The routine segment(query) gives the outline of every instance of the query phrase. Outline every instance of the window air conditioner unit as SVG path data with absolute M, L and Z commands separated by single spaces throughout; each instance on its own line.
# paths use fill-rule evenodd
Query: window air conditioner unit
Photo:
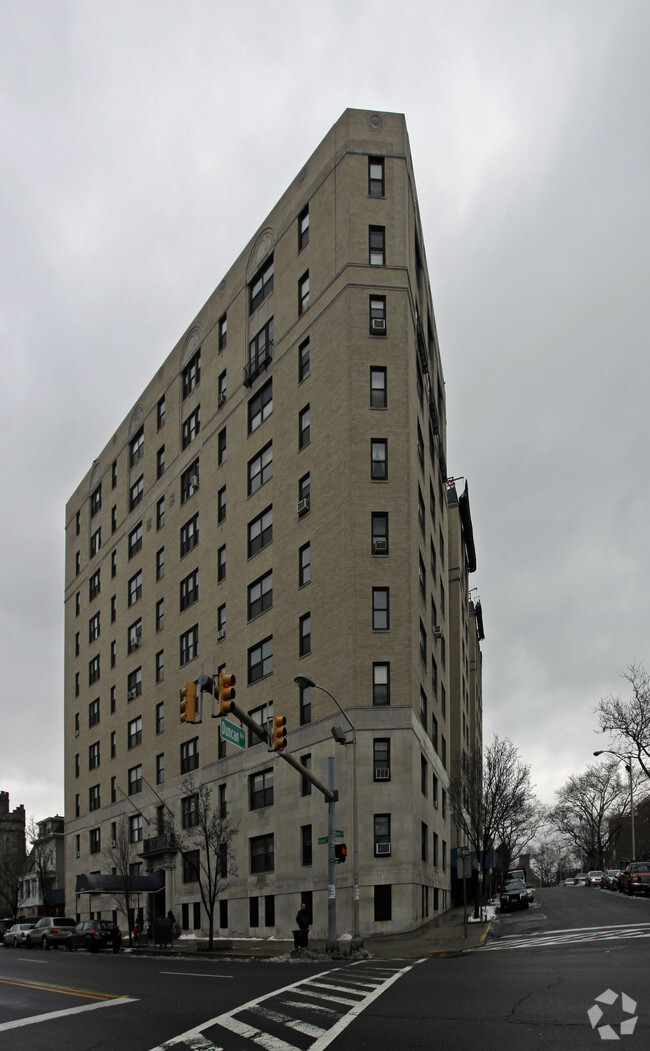
M 79 732 L 78 728 L 76 731 L 75 729 L 75 737 L 79 737 L 80 730 Z
M 78 859 L 79 857 L 80 859 L 80 851 L 76 851 L 75 857 Z
M 310 502 L 309 497 L 299 500 L 297 507 L 297 512 L 299 516 L 308 512 L 310 508 Z
M 433 804 L 434 808 L 434 809 L 438 809 L 438 800 L 434 800 Z
M 388 840 L 388 842 L 380 842 L 376 843 L 375 848 L 375 855 L 390 855 L 391 851 L 391 844 Z
M 384 538 L 375 538 L 372 545 L 373 549 L 373 553 L 386 553 L 388 546 L 388 541 Z
M 136 698 L 137 695 L 136 690 L 133 689 L 128 691 L 128 700 L 132 700 Z
M 390 780 L 390 768 L 379 768 L 379 767 L 375 769 L 375 780 Z
M 111 848 L 113 848 L 113 849 L 117 847 L 117 842 L 116 840 L 112 840 L 111 843 Z
M 226 636 L 226 628 L 224 627 L 219 629 L 217 635 L 218 641 L 222 641 Z
M 220 407 L 225 403 L 226 399 L 226 392 L 224 391 L 219 394 L 218 399 L 218 407 Z
M 385 332 L 386 328 L 386 320 L 382 318 L 373 318 L 371 321 L 371 328 L 372 332 Z
M 433 630 L 434 638 L 438 639 L 442 638 L 443 632 L 441 627 L 437 625 L 438 626 L 435 626 Z

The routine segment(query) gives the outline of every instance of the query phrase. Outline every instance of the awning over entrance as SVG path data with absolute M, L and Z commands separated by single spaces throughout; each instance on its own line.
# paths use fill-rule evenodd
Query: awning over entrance
M 90 894 L 117 893 L 122 892 L 126 889 L 135 893 L 147 892 L 156 893 L 165 887 L 165 871 L 160 868 L 147 875 L 138 875 L 130 876 L 128 880 L 128 887 L 124 888 L 124 878 L 115 874 L 79 874 L 76 879 L 75 894 L 81 894 L 86 893 Z

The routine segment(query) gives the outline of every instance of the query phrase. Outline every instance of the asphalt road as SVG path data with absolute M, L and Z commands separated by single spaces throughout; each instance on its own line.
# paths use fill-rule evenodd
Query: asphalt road
M 597 1048 L 606 1036 L 632 1050 L 650 1047 L 650 985 L 648 981 L 650 902 L 586 888 L 554 888 L 540 892 L 530 910 L 498 918 L 483 948 L 410 960 L 377 958 L 359 962 L 213 959 L 201 956 L 171 957 L 0 950 L 0 1047 L 5 1051 L 40 1049 L 147 1051 L 154 1049 L 249 1051 L 305 1051 L 420 1048 L 456 1051 L 516 1047 L 519 1051 Z

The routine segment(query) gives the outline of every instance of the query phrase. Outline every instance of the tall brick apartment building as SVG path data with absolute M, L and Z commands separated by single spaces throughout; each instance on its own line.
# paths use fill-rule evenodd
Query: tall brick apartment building
M 481 743 L 480 628 L 467 580 L 476 563 L 467 490 L 459 498 L 447 468 L 445 390 L 407 133 L 403 115 L 347 110 L 325 137 L 193 320 L 74 491 L 66 507 L 65 673 L 66 907 L 69 914 L 109 916 L 116 905 L 97 874 L 108 875 L 106 854 L 121 816 L 127 818 L 141 882 L 140 908 L 154 917 L 172 908 L 185 929 L 206 930 L 197 886 L 166 832 L 171 814 L 180 829 L 192 817 L 184 784 L 188 771 L 241 823 L 235 842 L 238 870 L 220 899 L 216 920 L 223 934 L 287 935 L 301 899 L 308 901 L 315 934 L 327 930 L 327 806 L 319 791 L 253 736 L 243 750 L 223 740 L 205 697 L 202 724 L 179 722 L 179 690 L 202 674 L 225 670 L 237 676 L 237 704 L 262 724 L 274 713 L 287 716 L 288 748 L 324 784 L 334 755 L 338 829 L 344 833 L 350 858 L 336 870 L 339 933 L 353 928 L 352 749 L 336 745 L 331 726 L 349 727 L 326 692 L 333 694 L 357 730 L 359 905 L 361 934 L 414 928 L 449 906 L 452 835 L 447 797 L 451 754 Z M 307 675 L 324 690 L 294 684 L 297 675 Z

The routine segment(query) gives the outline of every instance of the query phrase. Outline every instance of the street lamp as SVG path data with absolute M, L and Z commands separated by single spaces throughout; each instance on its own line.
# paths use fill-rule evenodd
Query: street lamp
M 634 803 L 633 786 L 632 763 L 632 756 L 630 755 L 626 758 L 619 755 L 619 754 L 609 750 L 599 750 L 592 753 L 595 757 L 605 754 L 609 754 L 615 756 L 619 761 L 624 762 L 629 775 L 630 791 L 631 836 L 632 856 L 632 860 L 636 858 L 635 841 L 635 826 Z
M 294 678 L 294 682 L 301 687 L 309 687 L 323 691 L 332 699 L 350 727 L 352 732 L 353 791 L 353 935 L 350 945 L 351 951 L 363 948 L 363 941 L 360 934 L 359 899 L 359 862 L 358 827 L 357 765 L 356 728 L 334 695 L 326 688 L 316 683 L 306 675 L 300 674 Z M 347 744 L 344 734 L 339 727 L 334 727 L 332 732 L 337 743 Z

